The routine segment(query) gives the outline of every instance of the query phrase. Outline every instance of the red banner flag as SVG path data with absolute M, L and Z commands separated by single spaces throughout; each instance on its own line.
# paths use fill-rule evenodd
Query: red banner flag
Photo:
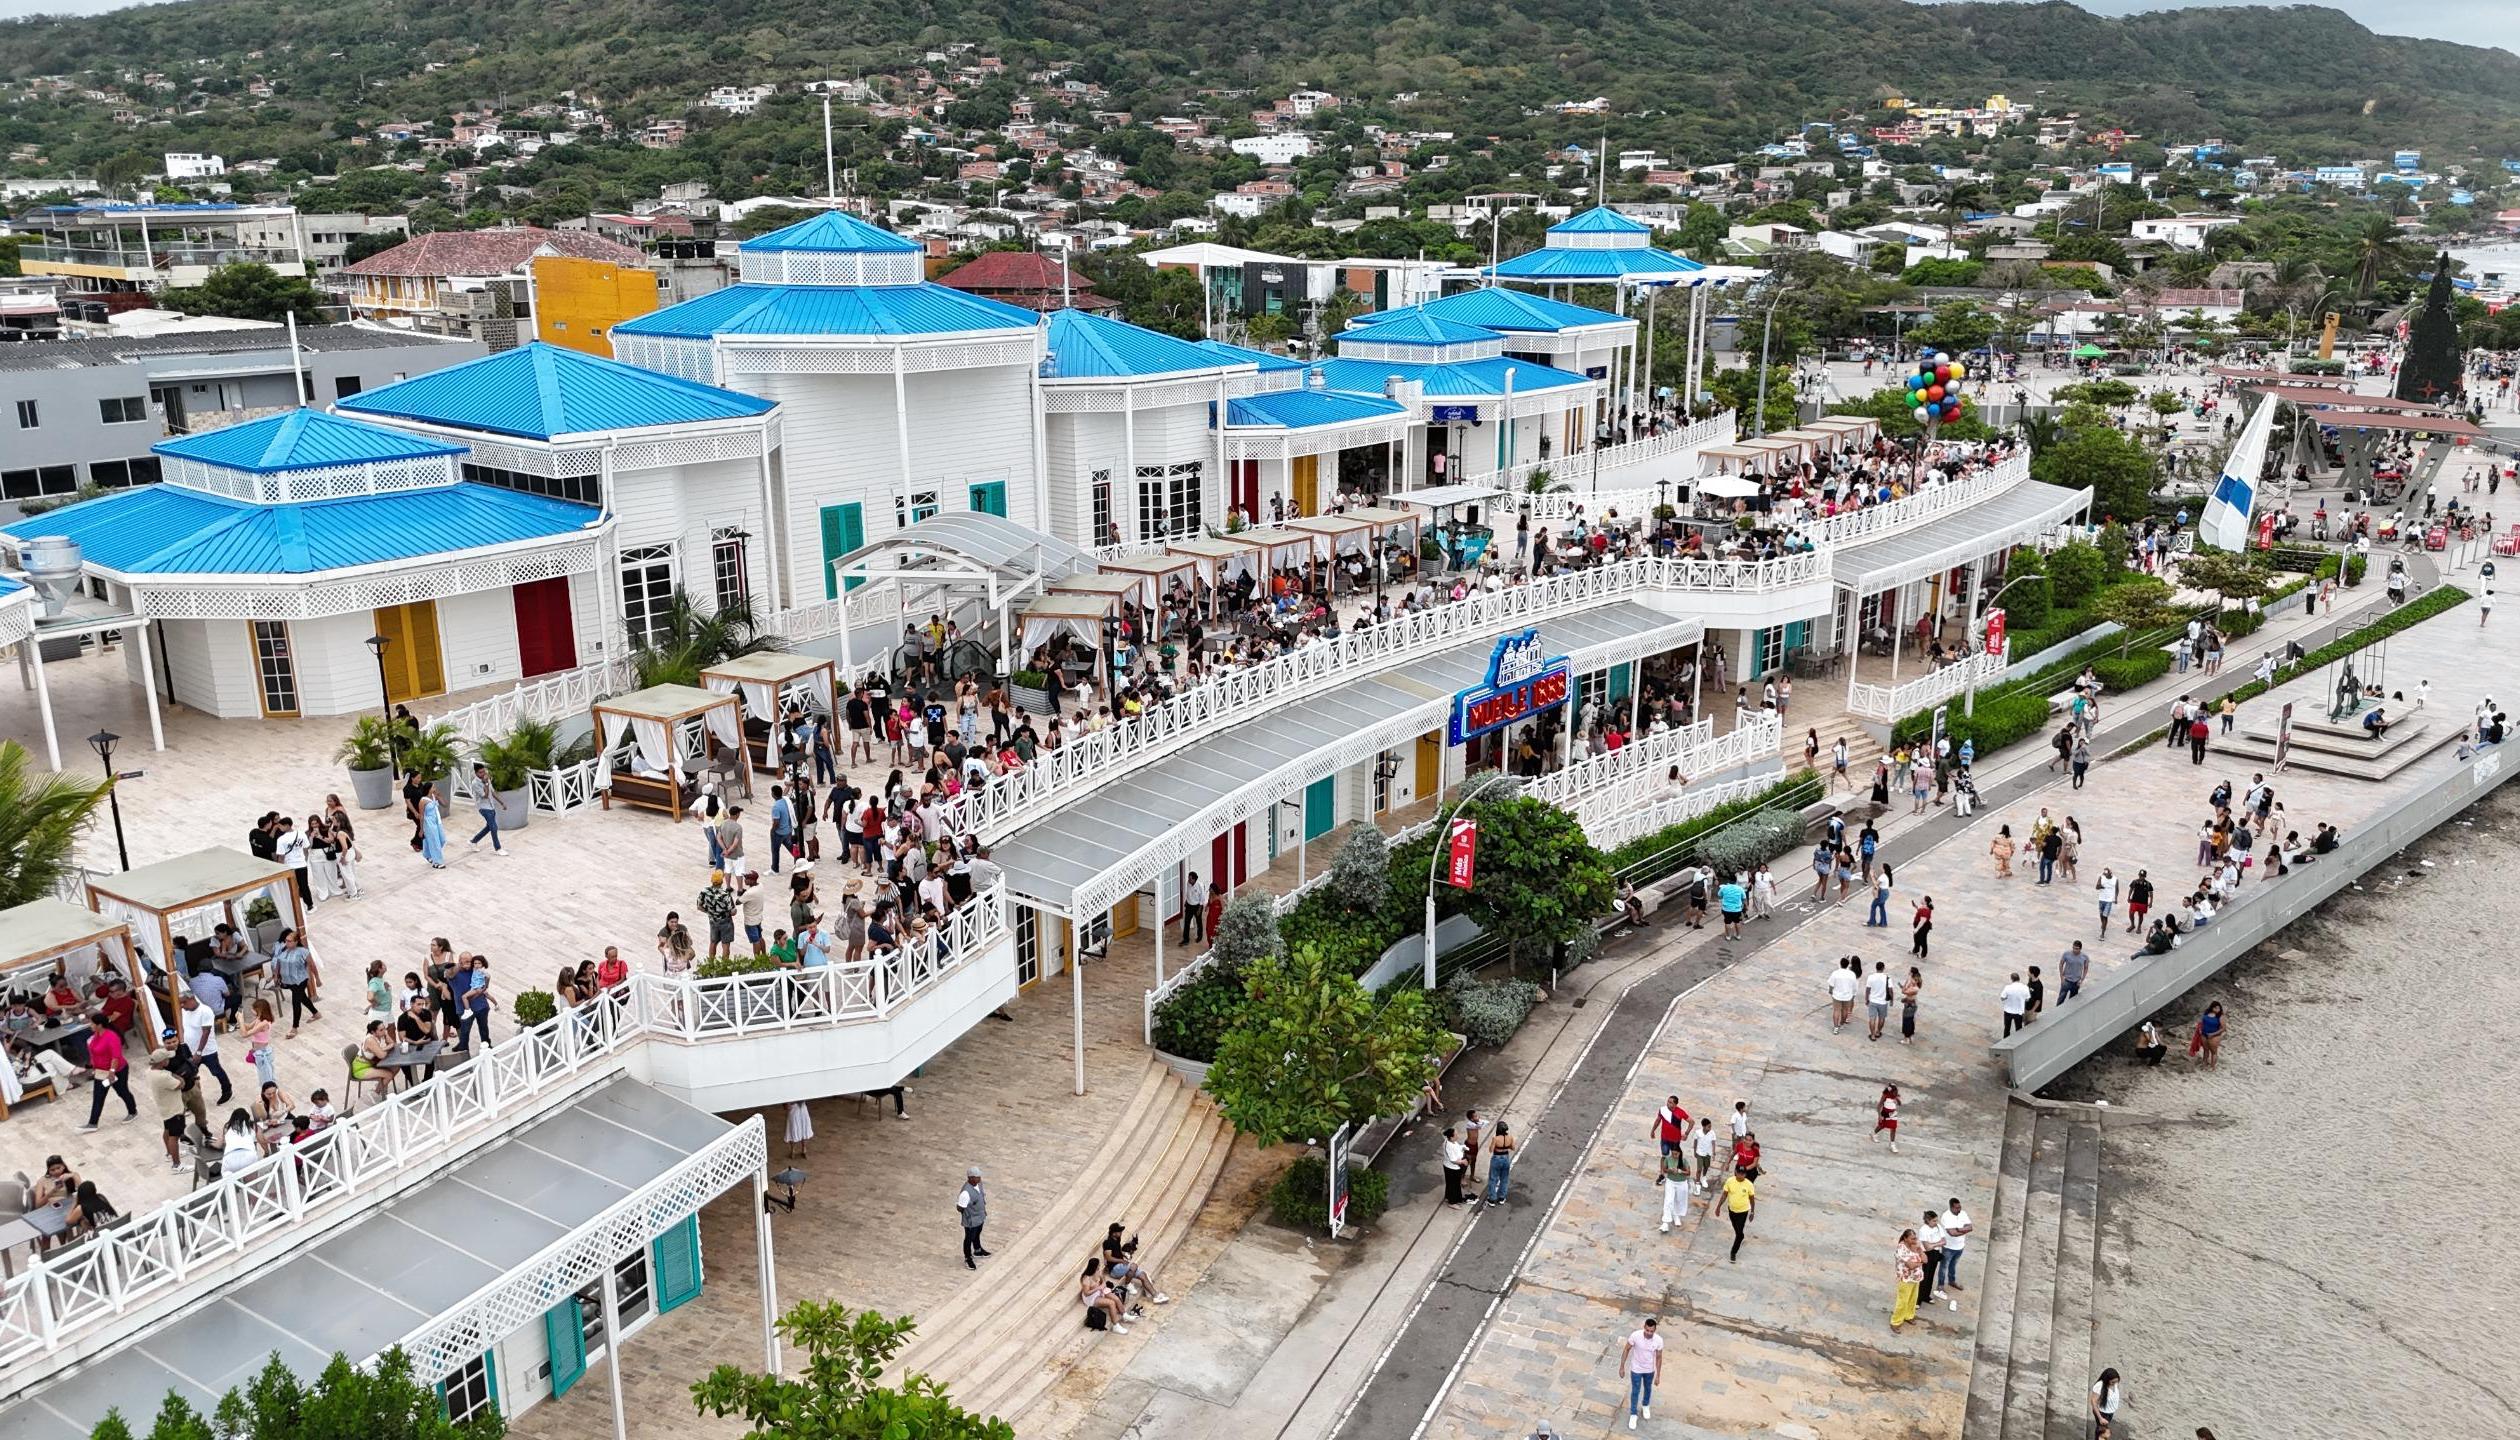
M 1449 823 L 1446 883 L 1455 888 L 1470 889 L 1474 882 L 1478 828 L 1474 819 L 1457 817 Z

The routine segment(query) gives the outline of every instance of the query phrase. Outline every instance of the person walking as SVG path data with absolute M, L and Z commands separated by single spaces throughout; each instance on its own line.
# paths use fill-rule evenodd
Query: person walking
M 1622 1347 L 1623 1368 L 1628 1380 L 1628 1429 L 1637 1429 L 1640 1417 L 1650 1418 L 1654 1385 L 1661 1372 L 1665 1343 L 1657 1331 L 1657 1319 L 1648 1315 L 1639 1328 L 1626 1337 Z
M 1915 1318 L 1926 1254 L 1913 1227 L 1901 1231 L 1894 1250 L 1894 1266 L 1897 1285 L 1890 1322 L 1894 1331 Z
M 1842 735 L 1834 741 L 1832 748 L 1832 773 L 1830 787 L 1832 793 L 1841 788 L 1853 789 L 1849 772 L 1849 755 L 1847 742 Z
M 1877 1140 L 1885 1131 L 1890 1137 L 1889 1147 L 1892 1154 L 1898 1153 L 1898 1119 L 1901 1101 L 1896 1084 L 1885 1084 L 1876 1106 L 1876 1125 L 1867 1140 Z
M 126 1121 L 137 1118 L 137 1106 L 128 1082 L 129 1066 L 121 1036 L 101 1008 L 91 1016 L 91 1027 L 87 1042 L 87 1067 L 92 1074 L 90 1114 L 80 1133 L 92 1133 L 98 1129 L 109 1089 L 126 1105 Z
M 2001 1036 L 2008 1037 L 2026 1024 L 2030 991 L 2019 972 L 2015 970 L 1999 993 L 2002 1021 Z
M 1755 1179 L 1756 1167 L 1754 1163 L 1746 1169 L 1737 1168 L 1723 1183 L 1721 1191 L 1714 1203 L 1725 1213 L 1733 1231 L 1733 1238 L 1728 1258 L 1730 1263 L 1737 1263 L 1740 1249 L 1746 1237 L 1746 1226 L 1755 1216 Z M 1754 1138 L 1745 1136 L 1744 1140 L 1754 1157 L 1757 1153 Z M 1736 1156 L 1742 1147 L 1736 1145 Z
M 987 1217 L 987 1205 L 982 1173 L 976 1166 L 967 1170 L 965 1183 L 959 1192 L 956 1203 L 962 1229 L 962 1257 L 967 1268 L 976 1269 L 976 1258 L 986 1258 L 991 1254 L 983 1245 L 983 1232 Z
M 1777 896 L 1775 879 L 1768 865 L 1763 861 L 1755 869 L 1751 883 L 1752 916 L 1756 918 L 1773 920 L 1777 909 Z
M 2211 728 L 2206 718 L 2199 712 L 2188 724 L 2187 729 L 2192 766 L 2203 766 Z
M 2008 824 L 1999 825 L 1998 833 L 1990 845 L 1990 852 L 1995 862 L 1995 877 L 2000 879 L 2013 877 L 2012 862 L 2017 846 Z
M 2105 939 L 2110 930 L 2112 914 L 2118 898 L 2119 884 L 2111 867 L 2105 866 L 2096 881 L 2094 891 L 2098 914 L 2099 936 Z
M 1874 968 L 1864 979 L 1869 1041 L 1878 1041 L 1882 1036 L 1886 1026 L 1892 987 L 1883 962 L 1876 961 Z
M 499 826 L 499 803 L 486 766 L 476 762 L 472 767 L 472 778 L 475 794 L 476 812 L 482 819 L 482 827 L 472 838 L 470 844 L 476 847 L 485 836 L 490 839 L 495 854 L 504 855 Z
M 420 851 L 431 868 L 446 869 L 444 857 L 445 838 L 441 802 L 433 784 L 425 789 L 419 807 Z
M 1692 1134 L 1690 1155 L 1692 1190 L 1701 1193 L 1709 1188 L 1715 1148 L 1715 1138 L 1711 1116 L 1704 1116 L 1699 1119 L 1697 1130 Z
M 1659 1233 L 1668 1233 L 1674 1224 L 1684 1219 L 1692 1197 L 1697 1193 L 1690 1181 L 1690 1161 L 1686 1150 L 1667 1150 L 1660 1153 L 1658 1165 L 1658 1179 L 1662 1201 Z
M 1665 1105 L 1657 1109 L 1653 1125 L 1653 1133 L 1658 1142 L 1659 1153 L 1667 1155 L 1683 1149 L 1690 1130 L 1690 1116 L 1674 1094 L 1668 1097 Z
M 1931 896 L 1923 896 L 1912 911 L 1912 955 L 1920 958 L 1927 957 L 1934 916 L 1934 903 Z
M 2059 957 L 2059 990 L 2057 998 L 2060 1005 L 2073 998 L 2078 994 L 2088 973 L 2090 958 L 2081 941 L 2076 940 Z M 2103 934 L 2106 934 L 2106 917 L 2104 908 Z
M 1921 991 L 1921 971 L 1912 965 L 1899 989 L 1901 1004 L 1901 1044 L 1912 1045 L 1914 1038 L 1919 996 Z
M 1840 959 L 1828 980 L 1831 1005 L 1831 1024 L 1833 1033 L 1840 1033 L 1851 1019 L 1853 1006 L 1861 987 L 1859 968 L 1859 962 L 1852 957 Z
M 2050 826 L 2038 840 L 2038 885 L 2044 886 L 2052 883 L 2058 862 L 2063 853 L 2066 842 L 2063 827 Z
M 2122 1380 L 2118 1370 L 2111 1366 L 2101 1372 L 2091 1389 L 2088 1399 L 2088 1408 L 2093 1421 L 2092 1434 L 2095 1440 L 2113 1440 L 2116 1415 L 2122 1401 Z
M 1958 1301 L 1949 1299 L 1949 1295 L 1963 1289 L 1958 1277 L 1968 1238 L 1975 1227 L 1959 1196 L 1951 1198 L 1941 1220 L 1945 1235 L 1942 1272 L 1939 1282 L 1949 1308 L 1957 1311 Z
M 2154 887 L 2148 876 L 2148 870 L 2139 868 L 2137 875 L 2127 884 L 2126 897 L 2128 920 L 2125 931 L 2131 934 L 2142 933 L 2142 928 L 2153 899 Z
M 1181 897 L 1181 922 L 1180 941 L 1185 944 L 1197 939 L 1207 939 L 1206 916 L 1209 889 L 1196 872 L 1190 872 L 1182 888 Z
M 1444 1179 L 1444 1205 L 1456 1207 L 1468 1202 L 1463 1190 L 1463 1180 L 1466 1166 L 1465 1149 L 1458 1136 L 1456 1127 L 1448 1126 L 1442 1130 L 1441 1149 L 1441 1166 Z
M 1493 1136 L 1488 1143 L 1489 1166 L 1484 1193 L 1485 1203 L 1491 1207 L 1503 1205 L 1506 1200 L 1516 1144 L 1506 1123 L 1500 1119 L 1495 1123 Z
M 1872 898 L 1866 922 L 1866 926 L 1888 928 L 1887 914 L 1889 901 L 1894 889 L 1895 881 L 1892 868 L 1885 863 L 1876 877 L 1872 881 Z
M 2072 747 L 2070 763 L 2072 789 L 2083 789 L 2091 760 L 2090 746 L 2087 737 L 2077 735 Z

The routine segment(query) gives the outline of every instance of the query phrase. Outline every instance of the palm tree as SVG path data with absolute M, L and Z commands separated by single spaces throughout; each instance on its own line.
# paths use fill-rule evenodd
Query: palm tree
M 759 633 L 757 615 L 748 599 L 711 610 L 703 610 L 679 587 L 673 592 L 651 630 L 634 642 L 631 655 L 641 687 L 663 684 L 699 685 L 700 671 L 723 660 L 768 648 L 769 638 Z
M 76 843 L 112 787 L 109 778 L 90 781 L 62 775 L 36 780 L 30 753 L 16 742 L 0 741 L 0 910 L 51 896 L 59 884 L 74 872 Z
M 2390 216 L 2376 213 L 2366 217 L 2362 226 L 2350 237 L 2349 252 L 2353 260 L 2354 296 L 2358 303 L 2367 301 L 2382 278 L 2403 271 L 2409 264 L 2409 253 L 2401 231 Z

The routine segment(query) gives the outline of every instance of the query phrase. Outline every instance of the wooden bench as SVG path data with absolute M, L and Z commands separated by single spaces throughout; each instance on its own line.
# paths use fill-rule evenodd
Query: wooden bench
M 19 1105 L 38 1098 L 51 1099 L 59 1098 L 53 1079 L 49 1075 L 26 1081 L 23 1085 Z M 0 1119 L 8 1118 L 10 1111 L 9 1103 L 0 1099 Z M 14 1063 L 1 1059 L 0 1063 Z
M 679 816 L 682 808 L 679 788 L 671 777 L 639 775 L 616 769 L 602 799 L 602 808 L 608 810 L 616 798 L 626 805 L 659 810 Z

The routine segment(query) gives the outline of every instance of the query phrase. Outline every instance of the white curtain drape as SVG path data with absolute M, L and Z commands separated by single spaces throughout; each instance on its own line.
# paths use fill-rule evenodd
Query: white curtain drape
M 703 712 L 708 731 L 724 745 L 738 751 L 742 748 L 740 719 L 734 707 L 720 705 Z M 775 728 L 776 713 L 774 708 L 768 715 Z
M 18 1076 L 14 1060 L 0 1059 L 0 1100 L 12 1107 L 19 1105 L 23 1098 L 23 1087 Z
M 1090 647 L 1101 645 L 1100 624 L 1094 620 L 1053 617 L 1028 617 L 1024 619 L 1021 640 L 1022 649 L 1027 656 L 1036 647 L 1062 633 L 1071 634 Z
M 669 775 L 678 772 L 665 722 L 651 718 L 629 717 L 629 724 L 636 751 L 637 768 L 643 767 L 648 774 Z

